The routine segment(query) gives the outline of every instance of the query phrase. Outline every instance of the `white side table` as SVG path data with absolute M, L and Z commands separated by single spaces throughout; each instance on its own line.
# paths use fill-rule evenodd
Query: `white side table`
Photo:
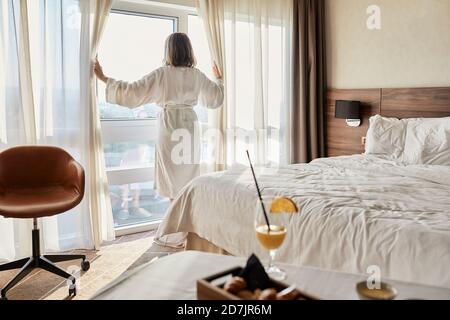
M 189 300 L 196 299 L 196 281 L 200 279 L 236 266 L 244 266 L 247 259 L 236 257 L 212 254 L 194 251 L 186 251 L 167 256 L 145 265 L 121 277 L 102 290 L 92 299 L 99 300 Z M 283 264 L 279 264 L 287 273 L 287 278 L 284 282 L 288 284 L 296 283 L 298 288 L 322 299 L 337 299 L 342 300 L 359 299 L 355 289 L 356 283 L 366 280 L 368 276 L 351 274 L 306 267 L 301 267 Z M 394 286 L 398 292 L 396 299 L 450 299 L 450 289 L 427 286 L 385 279 L 381 280 Z

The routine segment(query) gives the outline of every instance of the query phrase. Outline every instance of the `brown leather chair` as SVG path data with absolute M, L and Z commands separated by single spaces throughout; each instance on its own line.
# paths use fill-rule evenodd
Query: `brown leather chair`
M 40 146 L 24 146 L 9 149 L 0 153 L 0 214 L 6 218 L 33 219 L 34 227 L 32 231 L 32 257 L 0 265 L 0 271 L 21 268 L 20 272 L 1 290 L 1 299 L 5 301 L 7 292 L 35 268 L 41 268 L 50 272 L 71 280 L 72 284 L 69 289 L 69 295 L 76 295 L 75 277 L 57 266 L 53 263 L 78 259 L 82 260 L 81 267 L 83 271 L 87 271 L 90 266 L 85 255 L 41 255 L 40 248 L 39 230 L 37 226 L 37 219 L 63 213 L 77 206 L 83 200 L 85 183 L 84 169 L 65 150 L 56 147 Z

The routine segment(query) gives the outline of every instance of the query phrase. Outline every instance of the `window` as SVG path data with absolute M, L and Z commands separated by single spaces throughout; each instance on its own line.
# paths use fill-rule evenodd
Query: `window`
M 161 66 L 164 54 L 164 49 L 165 39 L 169 35 L 177 30 L 177 18 L 173 17 L 152 15 L 148 15 L 115 10 L 111 14 L 102 41 L 98 56 L 102 57 L 102 63 L 109 76 L 113 78 L 129 81 L 133 81 L 142 77 Z M 159 110 L 157 106 L 153 104 L 148 104 L 135 109 L 131 109 L 111 104 L 105 103 L 104 90 L 104 84 L 99 89 L 99 95 L 101 119 L 132 119 L 155 118 Z M 118 45 L 118 39 L 120 39 L 120 45 Z
M 196 15 L 190 14 L 188 17 L 188 34 L 192 44 L 197 60 L 197 68 L 206 74 L 210 79 L 214 79 L 214 76 L 212 72 L 212 63 L 210 53 L 206 36 L 202 20 Z
M 133 109 L 105 103 L 105 84 L 98 82 L 98 98 L 101 115 L 103 140 L 112 209 L 117 233 L 122 234 L 155 227 L 163 217 L 170 203 L 168 199 L 159 196 L 154 189 L 155 142 L 157 137 L 156 118 L 160 108 L 152 103 Z M 165 40 L 174 30 L 189 33 L 199 63 L 198 68 L 212 77 L 208 46 L 201 21 L 192 11 L 185 8 L 179 9 L 120 1 L 115 4 L 110 16 L 99 50 L 99 58 L 107 75 L 113 78 L 130 81 L 136 80 L 161 66 L 164 55 Z M 208 114 L 205 108 L 197 107 L 196 111 L 200 122 L 206 125 Z M 203 142 L 202 158 L 206 157 L 206 142 Z
M 105 159 L 108 174 L 111 203 L 116 228 L 125 228 L 147 223 L 156 222 L 162 219 L 169 205 L 169 200 L 161 197 L 153 189 L 155 154 L 155 141 L 157 136 L 155 119 L 160 108 L 153 104 L 148 104 L 135 109 L 131 109 L 107 103 L 104 96 L 105 90 L 104 84 L 99 84 L 99 104 L 102 122 Z M 111 14 L 98 54 L 104 67 L 110 77 L 123 80 L 132 81 L 136 80 L 155 69 L 161 66 L 164 53 L 164 43 L 168 35 L 177 30 L 178 17 L 137 13 L 115 9 Z
M 197 68 L 207 75 L 210 79 L 214 79 L 211 67 L 212 63 L 210 58 L 210 54 L 206 37 L 201 19 L 197 15 L 189 14 L 188 17 L 188 34 L 192 44 L 197 61 Z M 208 117 L 206 108 L 196 108 L 197 113 L 199 117 L 200 122 L 207 123 Z

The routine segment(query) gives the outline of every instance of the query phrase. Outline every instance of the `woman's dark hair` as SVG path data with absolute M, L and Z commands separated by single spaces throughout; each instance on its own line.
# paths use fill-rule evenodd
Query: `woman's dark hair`
M 195 67 L 197 63 L 191 43 L 189 37 L 184 33 L 173 33 L 167 38 L 165 48 L 165 56 L 164 61 L 165 65 L 169 66 L 180 67 Z

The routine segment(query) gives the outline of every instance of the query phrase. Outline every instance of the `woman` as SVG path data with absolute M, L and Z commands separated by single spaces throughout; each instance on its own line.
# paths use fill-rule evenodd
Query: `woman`
M 164 66 L 152 72 L 136 82 L 131 83 L 115 80 L 104 75 L 102 68 L 97 60 L 94 69 L 96 76 L 102 81 L 106 83 L 106 98 L 107 102 L 133 108 L 150 103 L 155 103 L 163 108 L 158 117 L 158 126 L 159 134 L 156 147 L 155 168 L 155 189 L 162 196 L 174 199 L 179 191 L 183 187 L 200 173 L 200 141 L 197 115 L 192 108 L 198 104 L 210 108 L 217 108 L 222 105 L 224 97 L 224 88 L 221 75 L 216 66 L 212 68 L 217 81 L 213 82 L 195 67 L 196 61 L 190 40 L 185 33 L 173 33 L 166 41 Z

